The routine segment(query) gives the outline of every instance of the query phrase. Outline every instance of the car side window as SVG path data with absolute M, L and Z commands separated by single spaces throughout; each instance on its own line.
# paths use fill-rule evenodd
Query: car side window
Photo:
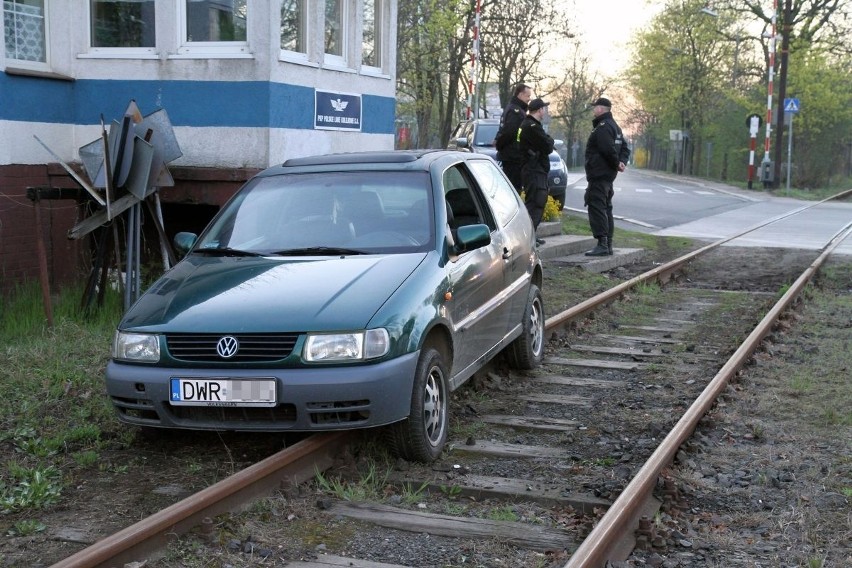
M 500 225 L 505 226 L 518 213 L 521 203 L 517 192 L 498 168 L 495 163 L 489 160 L 475 160 L 468 162 L 471 170 L 479 185 L 492 207 Z
M 456 229 L 461 226 L 477 224 L 487 224 L 491 230 L 497 229 L 489 210 L 484 204 L 477 188 L 469 172 L 460 164 L 456 164 L 445 171 L 443 175 L 443 182 L 448 218 L 451 229 Z

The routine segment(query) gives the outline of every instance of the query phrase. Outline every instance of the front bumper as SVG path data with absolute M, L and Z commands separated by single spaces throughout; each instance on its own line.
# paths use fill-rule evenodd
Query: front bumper
M 380 426 L 401 420 L 409 415 L 418 351 L 385 362 L 339 367 L 327 367 L 272 369 L 165 368 L 109 361 L 106 371 L 106 385 L 108 393 L 121 421 L 140 426 L 208 430 L 312 432 Z M 273 407 L 205 406 L 175 406 L 169 403 L 169 382 L 172 377 L 219 378 L 272 378 L 276 379 L 277 405 Z

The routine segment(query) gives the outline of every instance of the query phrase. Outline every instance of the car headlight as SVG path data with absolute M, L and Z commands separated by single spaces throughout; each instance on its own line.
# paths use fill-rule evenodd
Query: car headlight
M 389 334 L 384 328 L 348 333 L 324 334 L 312 334 L 308 336 L 304 347 L 303 356 L 306 361 L 317 362 L 328 362 L 353 361 L 371 359 L 383 356 L 389 351 Z
M 112 354 L 113 359 L 120 360 L 138 362 L 155 362 L 159 361 L 160 357 L 159 336 L 155 334 L 145 334 L 117 331 L 114 338 Z

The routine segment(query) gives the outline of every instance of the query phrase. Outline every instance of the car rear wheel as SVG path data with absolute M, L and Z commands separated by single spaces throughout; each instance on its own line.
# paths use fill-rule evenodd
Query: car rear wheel
M 511 365 L 518 369 L 530 370 L 536 367 L 542 362 L 544 346 L 544 313 L 542 297 L 539 289 L 534 283 L 530 288 L 528 295 L 528 301 L 523 315 L 522 324 L 523 329 L 521 334 L 510 346 L 508 353 Z
M 434 348 L 426 346 L 421 352 L 416 371 L 409 418 L 388 426 L 386 436 L 390 451 L 397 456 L 407 460 L 428 463 L 433 461 L 440 456 L 448 436 L 448 401 L 449 391 L 447 379 L 447 366 L 441 353 Z

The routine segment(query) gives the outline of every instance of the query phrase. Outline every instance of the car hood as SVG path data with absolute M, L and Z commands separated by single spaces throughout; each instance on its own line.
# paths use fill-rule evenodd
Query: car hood
M 286 259 L 235 257 L 215 258 L 193 255 L 177 265 L 153 285 L 130 310 L 119 327 L 125 330 L 196 333 L 347 330 L 364 328 L 374 314 L 425 258 L 426 253 Z

